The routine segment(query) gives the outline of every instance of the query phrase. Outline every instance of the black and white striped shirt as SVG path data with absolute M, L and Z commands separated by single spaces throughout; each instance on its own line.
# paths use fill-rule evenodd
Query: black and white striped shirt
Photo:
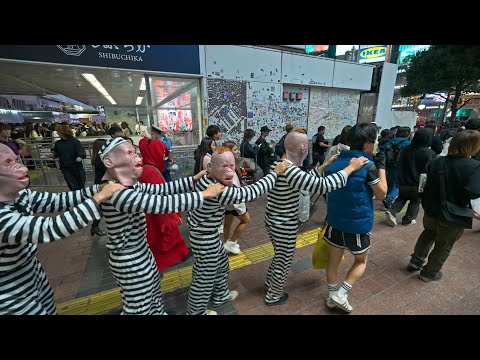
M 27 189 L 20 192 L 18 198 L 13 201 L 0 203 L 0 273 L 12 270 L 28 262 L 37 254 L 37 243 L 46 243 L 58 240 L 66 237 L 85 227 L 89 221 L 101 219 L 101 212 L 97 203 L 91 197 L 98 192 L 98 184 L 80 190 L 60 193 L 38 192 Z M 66 210 L 70 210 L 54 217 L 33 216 L 32 214 Z
M 343 170 L 334 174 L 324 177 L 322 173 L 318 172 L 317 168 L 312 169 L 308 174 L 295 165 L 293 163 L 283 174 L 279 176 L 274 187 L 268 194 L 267 201 L 265 221 L 268 226 L 285 224 L 286 220 L 297 221 L 299 206 L 299 194 L 301 190 L 322 194 L 338 189 L 345 186 L 347 181 L 348 176 Z
M 194 191 L 194 181 L 193 176 L 162 184 L 147 184 L 138 182 L 130 188 L 122 190 L 114 194 L 110 200 L 104 201 L 101 205 L 106 222 L 109 237 L 106 246 L 111 251 L 120 252 L 127 248 L 137 246 L 142 242 L 146 242 L 146 222 L 145 213 L 150 213 L 154 214 L 165 213 L 182 212 L 203 206 L 203 194 L 195 192 L 182 194 L 182 192 Z
M 278 175 L 273 171 L 255 183 L 250 185 L 239 187 L 226 187 L 218 197 L 214 198 L 205 199 L 203 207 L 189 212 L 187 219 L 191 231 L 202 233 L 207 233 L 218 232 L 218 228 L 223 222 L 226 205 L 252 201 L 272 189 L 275 184 Z M 196 191 L 203 191 L 211 184 L 217 181 L 205 175 L 197 183 L 195 187 Z

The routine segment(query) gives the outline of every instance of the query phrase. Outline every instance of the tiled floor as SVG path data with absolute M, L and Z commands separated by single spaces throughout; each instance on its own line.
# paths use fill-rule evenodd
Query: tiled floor
M 474 221 L 474 230 L 468 230 L 455 245 L 443 269 L 444 277 L 440 282 L 425 283 L 417 278 L 417 273 L 408 273 L 405 268 L 416 241 L 423 228 L 421 224 L 423 215 L 422 210 L 417 219 L 418 225 L 389 227 L 381 222 L 375 224 L 372 234 L 372 246 L 366 271 L 361 280 L 355 284 L 349 298 L 356 314 L 480 314 L 480 221 Z M 280 306 L 265 306 L 263 281 L 270 259 L 230 271 L 230 287 L 240 292 L 238 299 L 217 309 L 220 314 L 341 314 L 340 310 L 330 311 L 323 305 L 327 292 L 324 270 L 311 270 L 311 253 L 313 245 L 297 248 L 292 268 L 284 290 L 290 294 L 289 302 Z M 116 288 L 115 282 L 108 266 L 108 259 L 105 245 L 106 237 L 91 237 L 89 227 L 68 238 L 51 244 L 39 245 L 38 257 L 43 265 L 54 290 L 57 304 Z M 242 250 L 269 242 L 263 222 L 266 196 L 248 205 L 252 221 L 239 242 Z M 168 312 L 185 314 L 188 286 L 168 293 L 164 294 Z M 322 226 L 325 215 L 325 202 L 321 197 L 317 204 L 318 209 L 309 221 L 300 228 L 300 233 Z M 352 262 L 352 256 L 347 254 L 339 276 L 343 279 Z M 169 268 L 166 272 L 192 265 L 193 258 Z M 184 221 L 181 231 L 188 244 L 188 229 Z M 119 314 L 118 308 L 108 314 Z M 380 202 L 376 202 L 377 209 L 381 208 Z M 381 221 L 381 214 L 377 214 L 377 219 Z

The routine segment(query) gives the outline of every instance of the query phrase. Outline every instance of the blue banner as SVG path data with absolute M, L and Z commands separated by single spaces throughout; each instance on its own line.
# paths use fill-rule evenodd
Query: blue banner
M 187 74 L 200 74 L 199 45 L 0 45 L 0 58 L 9 59 L 45 62 L 49 63 L 68 64 L 116 68 L 178 73 Z

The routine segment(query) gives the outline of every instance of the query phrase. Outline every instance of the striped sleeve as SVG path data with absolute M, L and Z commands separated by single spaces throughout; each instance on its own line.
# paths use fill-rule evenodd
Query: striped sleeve
M 187 192 L 194 191 L 194 180 L 193 176 L 190 177 L 182 178 L 172 182 L 167 182 L 163 184 L 153 184 L 139 183 L 141 191 L 148 194 L 157 195 L 168 195 L 179 194 Z
M 298 190 L 304 190 L 316 193 L 323 194 L 336 190 L 345 186 L 347 182 L 348 175 L 343 170 L 325 177 L 312 176 L 310 173 L 306 173 L 296 166 L 290 166 L 284 173 L 287 181 L 289 185 Z
M 29 203 L 33 204 L 32 211 L 36 213 L 38 212 L 42 213 L 47 212 L 61 211 L 65 209 L 73 207 L 94 196 L 98 191 L 98 185 L 94 185 L 75 191 L 56 193 L 44 192 L 40 192 L 28 190 L 29 199 Z
M 238 188 L 234 187 L 226 187 L 218 198 L 218 200 L 221 205 L 234 204 L 245 202 L 249 202 L 254 200 L 260 196 L 271 190 L 275 184 L 277 178 L 277 174 L 275 172 L 271 172 L 258 181 L 256 183 Z
M 111 202 L 118 211 L 124 213 L 138 213 L 142 212 L 152 214 L 179 212 L 187 211 L 201 207 L 203 204 L 203 194 L 199 192 L 171 195 L 154 195 L 132 189 L 125 189 L 115 193 L 111 198 Z
M 87 199 L 86 201 L 74 207 L 60 215 L 52 217 L 48 217 L 28 215 L 24 215 L 4 209 L 0 213 L 0 238 L 2 243 L 16 244 L 23 243 L 46 243 L 58 240 L 66 237 L 87 226 L 88 222 L 101 219 L 101 210 L 97 203 L 92 199 Z

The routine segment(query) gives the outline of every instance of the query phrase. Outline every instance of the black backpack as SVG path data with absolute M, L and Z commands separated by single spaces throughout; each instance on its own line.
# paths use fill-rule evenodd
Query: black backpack
M 390 168 L 394 168 L 398 167 L 398 163 L 400 152 L 401 147 L 403 142 L 401 142 L 393 144 L 389 142 L 386 147 L 386 153 L 385 151 L 386 158 L 385 165 Z

